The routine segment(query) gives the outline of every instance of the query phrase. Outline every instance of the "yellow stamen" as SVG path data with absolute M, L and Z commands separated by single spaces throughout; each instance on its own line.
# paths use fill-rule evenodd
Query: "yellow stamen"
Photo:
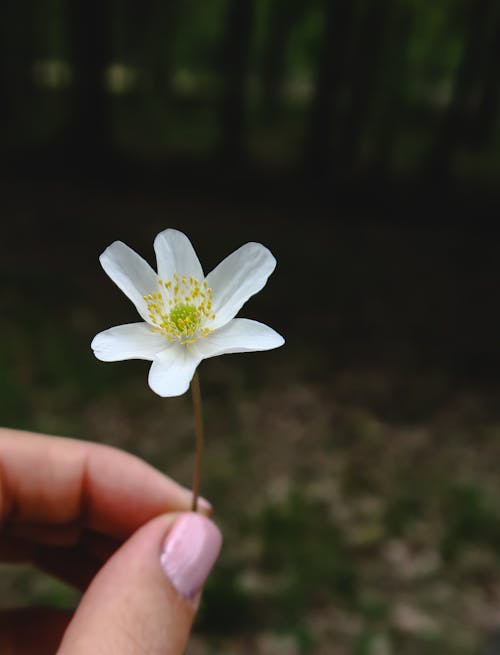
M 149 320 L 153 326 L 151 331 L 160 333 L 170 342 L 179 342 L 188 348 L 200 338 L 206 338 L 212 330 L 207 324 L 215 318 L 212 308 L 212 291 L 206 282 L 200 283 L 196 278 L 183 276 L 174 273 L 173 280 L 157 280 L 161 291 L 156 291 L 144 296 L 147 306 Z

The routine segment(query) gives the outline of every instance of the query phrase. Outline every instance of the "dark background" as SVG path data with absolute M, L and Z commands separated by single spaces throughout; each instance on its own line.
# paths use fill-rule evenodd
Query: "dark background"
M 240 313 L 272 325 L 288 340 L 281 350 L 209 360 L 200 365 L 208 440 L 202 492 L 212 500 L 226 537 L 225 551 L 207 591 L 191 647 L 193 653 L 331 653 L 360 655 L 496 653 L 485 649 L 500 625 L 499 404 L 500 342 L 498 228 L 500 201 L 500 6 L 493 0 L 312 0 L 110 1 L 4 0 L 0 8 L 0 209 L 3 227 L 0 242 L 0 421 L 5 425 L 103 441 L 135 452 L 189 486 L 192 467 L 192 417 L 188 398 L 160 400 L 147 388 L 144 362 L 104 364 L 94 359 L 89 344 L 94 334 L 112 325 L 136 320 L 132 307 L 101 270 L 97 256 L 116 238 L 124 241 L 154 264 L 152 242 L 158 231 L 173 226 L 189 235 L 207 272 L 244 241 L 261 241 L 275 253 L 279 265 L 265 288 Z M 5 578 L 5 602 L 68 603 L 69 592 L 28 572 Z

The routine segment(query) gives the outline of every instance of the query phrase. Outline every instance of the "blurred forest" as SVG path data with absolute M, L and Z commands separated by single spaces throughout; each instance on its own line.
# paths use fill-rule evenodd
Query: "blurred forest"
M 268 323 L 287 338 L 282 350 L 206 360 L 200 367 L 208 438 L 201 493 L 212 501 L 226 540 L 221 560 L 210 578 L 188 655 L 500 655 L 500 340 L 498 222 L 500 207 L 500 3 L 492 0 L 222 0 L 4 0 L 0 5 L 0 305 L 0 424 L 100 441 L 134 452 L 190 487 L 193 463 L 193 427 L 189 395 L 162 401 L 147 388 L 145 362 L 101 363 L 94 358 L 89 343 L 97 331 L 136 319 L 133 308 L 101 270 L 97 257 L 113 241 L 120 238 L 154 265 L 152 243 L 157 232 L 173 226 L 190 236 L 206 272 L 245 241 L 261 241 L 277 256 L 278 266 L 264 290 L 244 307 L 240 315 Z M 29 570 L 4 567 L 0 577 L 0 605 L 39 603 L 59 606 L 78 601 L 70 590 Z
M 452 185 L 454 192 L 497 190 L 499 123 L 500 10 L 495 0 L 443 0 L 425 4 L 412 0 L 251 0 L 206 2 L 149 0 L 140 4 L 130 0 L 5 0 L 1 6 L 0 129 L 4 168 L 11 174 L 30 171 L 35 174 L 72 171 L 78 175 L 160 181 L 167 169 L 178 184 L 190 173 L 209 187 L 226 174 L 234 184 L 245 174 L 273 180 L 268 187 L 290 176 L 308 191 L 311 185 L 329 195 L 333 190 L 386 189 L 388 184 L 407 193 L 406 183 L 417 184 L 419 194 L 430 185 L 434 194 Z

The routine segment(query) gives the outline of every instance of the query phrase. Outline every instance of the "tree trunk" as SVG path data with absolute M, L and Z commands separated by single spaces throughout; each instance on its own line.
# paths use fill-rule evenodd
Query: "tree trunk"
M 373 102 L 379 80 L 380 68 L 390 13 L 393 8 L 393 0 L 370 0 L 369 6 L 365 10 L 359 35 L 357 47 L 350 70 L 350 93 L 344 120 L 338 121 L 343 125 L 336 151 L 336 160 L 339 164 L 343 175 L 348 176 L 353 173 L 355 168 L 359 161 L 367 122 L 373 108 Z
M 178 27 L 180 14 L 182 8 L 180 0 L 150 0 L 145 3 L 139 3 L 135 0 L 122 0 L 123 12 L 124 34 L 122 50 L 123 54 L 123 60 L 138 68 L 146 87 L 159 97 L 169 97 L 172 89 L 173 67 L 173 50 L 176 31 Z
M 229 0 L 226 28 L 220 52 L 220 67 L 223 78 L 218 110 L 218 118 L 220 134 L 219 151 L 222 161 L 234 163 L 245 159 L 246 116 L 246 87 L 248 72 L 251 38 L 253 30 L 254 6 L 254 0 Z
M 0 36 L 0 151 L 3 155 L 7 149 L 8 137 L 11 127 L 11 122 L 13 115 L 11 104 L 11 99 L 9 91 L 7 62 L 8 53 L 5 47 L 5 40 L 3 32 Z M 4 22 L 2 19 L 1 24 L 2 28 L 5 29 Z M 0 18 L 3 18 L 3 11 L 1 11 Z M 2 158 L 4 162 L 6 160 Z
M 66 159 L 86 172 L 101 166 L 106 166 L 112 151 L 111 115 L 109 95 L 105 87 L 105 70 L 111 59 L 110 44 L 110 32 L 111 12 L 109 0 L 71 0 L 68 4 L 70 43 L 70 61 L 72 68 L 72 84 L 70 89 L 68 122 L 62 139 Z
M 38 37 L 36 16 L 37 8 L 36 0 L 4 0 L 0 4 L 0 142 L 2 149 L 6 147 L 12 133 L 18 130 L 21 132 L 23 126 L 16 125 L 16 114 L 28 107 L 36 107 L 36 96 L 33 78 L 33 66 L 38 53 Z M 29 127 L 24 133 L 30 135 Z M 25 143 L 30 143 L 28 138 Z
M 497 18 L 494 31 L 492 38 L 491 48 L 487 60 L 486 69 L 480 95 L 477 109 L 473 121 L 472 129 L 473 147 L 480 148 L 486 146 L 489 142 L 493 140 L 497 123 L 500 104 L 500 80 L 499 76 L 500 66 L 500 11 L 497 9 Z
M 314 91 L 309 119 L 308 133 L 306 139 L 303 167 L 315 177 L 319 172 L 327 174 L 331 171 L 332 159 L 333 124 L 337 106 L 338 98 L 345 70 L 348 53 L 348 47 L 351 41 L 351 32 L 356 13 L 357 0 L 343 0 L 331 1 L 325 0 L 323 8 L 325 25 L 322 47 L 318 58 Z
M 378 90 L 378 101 L 377 120 L 373 135 L 374 145 L 371 165 L 372 175 L 376 175 L 380 179 L 386 178 L 392 173 L 392 160 L 399 130 L 405 118 L 405 103 L 407 88 L 407 73 L 409 42 L 414 22 L 414 10 L 407 5 L 396 7 L 392 20 L 383 63 L 384 75 Z
M 269 22 L 267 38 L 262 59 L 262 104 L 264 121 L 268 124 L 274 123 L 278 114 L 278 107 L 285 69 L 286 48 L 293 28 L 308 6 L 307 0 L 276 0 L 272 8 Z
M 464 45 L 462 59 L 457 71 L 452 97 L 445 111 L 429 153 L 424 161 L 423 172 L 424 179 L 433 183 L 443 183 L 449 180 L 451 169 L 452 160 L 458 146 L 470 141 L 470 123 L 467 119 L 467 111 L 473 91 L 482 67 L 484 51 L 484 45 L 487 40 L 492 11 L 495 7 L 495 0 L 475 0 L 471 5 L 467 32 Z

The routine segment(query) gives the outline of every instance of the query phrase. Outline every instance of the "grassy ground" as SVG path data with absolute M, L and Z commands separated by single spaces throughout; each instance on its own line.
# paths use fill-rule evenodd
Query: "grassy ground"
M 288 338 L 282 350 L 206 360 L 200 367 L 207 434 L 202 493 L 212 501 L 226 540 L 222 556 L 208 585 L 189 651 L 190 655 L 230 654 L 399 655 L 470 655 L 482 652 L 488 638 L 500 628 L 500 441 L 498 313 L 493 307 L 499 277 L 495 242 L 488 235 L 456 228 L 400 227 L 316 211 L 298 217 L 287 207 L 259 206 L 250 195 L 246 202 L 189 197 L 155 197 L 62 186 L 11 185 L 1 190 L 8 232 L 0 247 L 2 338 L 0 342 L 0 421 L 5 425 L 100 441 L 135 452 L 189 487 L 193 462 L 190 397 L 161 400 L 146 387 L 147 365 L 143 362 L 104 364 L 94 359 L 88 344 L 96 332 L 115 324 L 135 320 L 133 310 L 100 268 L 97 255 L 113 240 L 122 239 L 152 261 L 152 241 L 157 231 L 170 226 L 187 231 L 208 269 L 246 240 L 262 241 L 278 256 L 278 267 L 264 291 L 249 302 L 241 314 L 267 322 Z M 76 602 L 74 593 L 28 570 L 6 571 L 0 580 L 2 604 L 39 602 L 59 605 Z

